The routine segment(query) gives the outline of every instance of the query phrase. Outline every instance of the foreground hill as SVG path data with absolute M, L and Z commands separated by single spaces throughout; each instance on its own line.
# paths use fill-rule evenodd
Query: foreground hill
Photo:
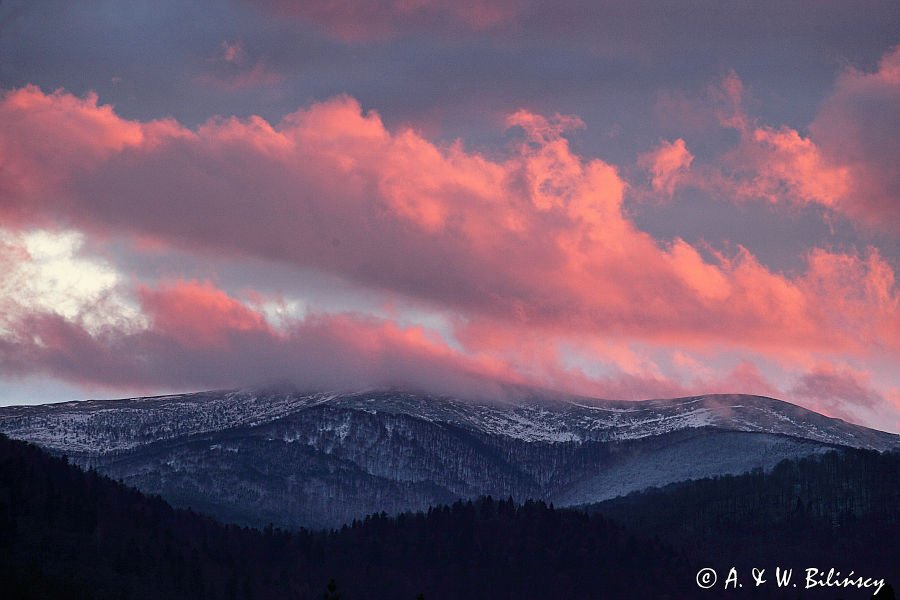
M 333 532 L 255 530 L 226 526 L 189 511 L 173 509 L 159 498 L 149 498 L 110 479 L 80 469 L 33 446 L 0 436 L 0 577 L 4 598 L 230 599 L 321 598 L 332 577 L 343 600 L 368 599 L 469 599 L 702 598 L 869 598 L 872 590 L 780 590 L 774 587 L 698 590 L 693 578 L 707 557 L 628 530 L 603 516 L 531 502 L 524 505 L 488 499 L 429 509 L 426 513 L 371 517 Z M 840 529 L 825 521 L 780 523 L 766 543 L 763 565 L 806 567 L 801 540 L 810 536 L 818 542 L 829 529 L 834 543 L 823 545 L 814 556 L 826 566 L 852 562 L 857 570 L 888 578 L 897 577 L 897 506 L 894 497 L 875 486 L 876 477 L 850 478 L 860 468 L 875 475 L 897 473 L 900 456 L 851 451 L 826 456 L 832 489 L 842 489 L 846 483 L 864 484 L 853 493 L 869 499 L 843 518 Z M 781 465 L 773 475 L 754 475 L 754 494 L 779 494 L 786 480 L 801 486 L 810 462 L 800 461 Z M 721 563 L 740 553 L 735 544 L 745 538 L 737 520 L 717 529 Z M 665 522 L 669 515 L 657 506 L 642 514 L 632 503 L 629 514 L 637 530 L 651 532 L 645 524 Z M 735 486 L 729 499 L 721 495 L 712 506 L 745 504 L 746 491 Z M 703 481 L 678 488 L 689 496 L 705 493 Z
M 758 471 L 738 476 L 725 476 L 674 484 L 584 507 L 588 512 L 610 517 L 640 535 L 653 536 L 676 545 L 694 559 L 723 573 L 733 566 L 741 566 L 746 573 L 752 568 L 792 567 L 799 571 L 811 567 L 826 571 L 832 568 L 846 575 L 852 572 L 866 576 L 884 577 L 896 583 L 900 580 L 900 454 L 855 450 L 829 453 L 780 463 L 769 474 Z
M 847 446 L 883 450 L 898 446 L 900 437 L 832 419 L 787 403 L 755 396 L 709 396 L 642 402 L 614 402 L 523 393 L 506 402 L 477 402 L 392 391 L 311 394 L 276 390 L 246 390 L 112 401 L 77 402 L 44 406 L 0 408 L 0 431 L 12 437 L 32 441 L 51 451 L 183 507 L 192 507 L 227 521 L 258 526 L 311 527 L 335 526 L 373 512 L 397 513 L 484 495 L 542 500 L 564 506 L 596 502 L 652 486 L 708 476 L 771 468 L 780 461 Z
M 413 599 L 422 592 L 426 598 L 574 598 L 595 596 L 598 590 L 623 598 L 629 593 L 686 588 L 683 574 L 690 569 L 681 557 L 657 544 L 638 541 L 608 520 L 574 512 L 560 512 L 538 503 L 523 505 L 487 500 L 432 509 L 427 514 L 372 517 L 332 533 L 264 531 L 228 527 L 191 512 L 173 509 L 160 499 L 149 498 L 95 473 L 87 473 L 30 445 L 0 436 L 0 556 L 0 574 L 4 598 L 298 598 L 321 598 L 330 578 L 335 578 L 344 599 Z

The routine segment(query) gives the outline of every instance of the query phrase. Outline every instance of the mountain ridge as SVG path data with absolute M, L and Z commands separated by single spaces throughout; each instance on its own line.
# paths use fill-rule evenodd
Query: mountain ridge
M 880 450 L 900 445 L 900 435 L 877 430 L 824 415 L 785 401 L 763 396 L 739 394 L 710 394 L 677 398 L 630 401 L 608 400 L 576 396 L 549 396 L 471 401 L 444 395 L 419 394 L 397 390 L 372 389 L 349 392 L 285 392 L 251 388 L 105 400 L 87 400 L 52 404 L 0 407 L 0 428 L 17 438 L 17 419 L 37 420 L 37 426 L 50 433 L 41 445 L 55 449 L 52 431 L 65 424 L 63 416 L 74 418 L 96 409 L 92 416 L 101 421 L 106 410 L 125 412 L 134 420 L 141 412 L 158 411 L 145 427 L 153 427 L 153 421 L 164 423 L 166 414 L 183 419 L 189 412 L 195 416 L 193 428 L 184 425 L 167 431 L 161 427 L 146 431 L 143 437 L 156 435 L 155 440 L 271 422 L 295 412 L 327 404 L 355 410 L 403 413 L 427 420 L 465 425 L 490 433 L 532 441 L 555 442 L 615 441 L 656 435 L 678 429 L 711 426 L 740 431 L 763 431 L 829 443 Z M 130 449 L 141 441 L 124 436 L 124 430 L 133 428 L 133 423 L 124 423 L 115 435 L 116 441 L 110 448 L 87 447 L 80 450 L 74 440 L 66 440 L 58 449 L 101 453 Z M 32 439 L 26 426 L 21 429 L 22 439 Z M 215 410 L 206 417 L 195 409 Z M 186 404 L 190 410 L 178 410 L 178 404 Z M 70 430 L 78 430 L 77 424 L 69 421 Z M 104 426 L 115 427 L 117 423 L 107 421 Z
M 400 512 L 482 495 L 546 500 L 561 506 L 596 502 L 649 487 L 685 480 L 775 467 L 779 461 L 846 447 L 886 450 L 900 447 L 900 437 L 832 419 L 785 402 L 758 396 L 718 395 L 636 402 L 536 396 L 478 402 L 402 391 L 367 390 L 349 393 L 284 391 L 257 389 L 0 409 L 0 432 L 70 457 L 78 465 L 91 467 L 148 493 L 159 494 L 177 506 L 197 507 L 227 521 L 264 526 L 269 521 L 284 526 L 335 526 L 371 512 Z

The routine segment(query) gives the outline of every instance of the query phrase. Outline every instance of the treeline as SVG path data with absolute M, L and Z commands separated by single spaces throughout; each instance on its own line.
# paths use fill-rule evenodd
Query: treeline
M 681 483 L 630 495 L 587 507 L 587 512 L 607 516 L 639 534 L 658 536 L 661 540 L 675 543 L 700 564 L 722 567 L 732 563 L 749 567 L 791 566 L 798 570 L 810 567 L 841 570 L 845 574 L 850 571 L 900 581 L 900 454 L 848 449 L 780 463 L 769 474 L 759 470 L 739 476 L 724 476 Z
M 379 514 L 330 532 L 258 530 L 227 526 L 190 511 L 173 509 L 159 498 L 148 497 L 93 472 L 85 472 L 32 446 L 0 436 L 0 597 L 64 599 L 96 598 L 285 599 L 468 599 L 695 598 L 865 598 L 861 590 L 809 594 L 791 590 L 698 590 L 693 578 L 699 566 L 723 566 L 749 557 L 762 567 L 780 565 L 803 569 L 815 558 L 836 559 L 847 551 L 857 572 L 896 579 L 897 557 L 897 455 L 850 452 L 779 465 L 775 472 L 699 481 L 627 497 L 584 511 L 558 510 L 539 502 L 517 503 L 486 498 L 393 517 Z

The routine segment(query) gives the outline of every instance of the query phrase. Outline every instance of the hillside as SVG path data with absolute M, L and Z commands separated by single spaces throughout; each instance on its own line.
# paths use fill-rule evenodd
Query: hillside
M 97 474 L 85 472 L 34 447 L 0 436 L 0 555 L 0 574 L 6 598 L 257 598 L 320 598 L 329 580 L 335 578 L 344 599 L 412 599 L 422 592 L 426 598 L 512 598 L 591 597 L 600 589 L 621 596 L 630 590 L 644 593 L 683 586 L 684 559 L 655 543 L 638 541 L 609 520 L 574 512 L 556 511 L 538 502 L 522 505 L 485 499 L 393 518 L 378 515 L 333 532 L 285 532 L 269 529 L 262 531 L 225 526 L 190 511 L 175 510 L 158 498 L 149 498 Z
M 653 486 L 702 477 L 773 468 L 778 462 L 844 447 L 895 448 L 900 437 L 832 419 L 778 400 L 753 396 L 709 396 L 642 402 L 618 402 L 525 393 L 508 400 L 480 402 L 396 391 L 315 394 L 280 390 L 244 390 L 163 397 L 0 408 L 0 433 L 27 440 L 151 494 L 159 494 L 177 506 L 201 510 L 226 521 L 262 527 L 270 522 L 287 528 L 338 526 L 374 512 L 399 513 L 481 496 L 542 500 L 562 507 L 596 502 Z
M 771 474 L 690 483 L 593 508 L 593 514 L 531 502 L 524 505 L 485 498 L 391 518 L 380 514 L 331 532 L 256 530 L 226 526 L 190 511 L 173 509 L 161 499 L 148 497 L 93 472 L 85 472 L 32 446 L 0 436 L 0 555 L 0 575 L 7 598 L 320 598 L 333 577 L 344 600 L 417 598 L 420 593 L 427 599 L 666 598 L 699 597 L 693 575 L 716 551 L 716 566 L 752 557 L 767 567 L 778 564 L 800 569 L 814 559 L 827 566 L 852 562 L 856 569 L 898 581 L 896 480 L 882 479 L 898 470 L 899 456 L 863 452 L 827 455 L 821 462 L 837 490 L 854 485 L 854 509 L 836 526 L 827 511 L 809 519 L 785 519 L 773 512 L 743 526 L 746 511 L 732 511 L 732 519 L 720 519 L 727 506 L 747 506 L 748 488 L 758 497 L 780 498 L 785 485 L 791 489 L 824 473 L 808 460 L 784 464 Z M 868 598 L 862 590 L 795 592 L 769 588 L 703 591 L 703 598 Z M 707 505 L 710 516 L 698 531 L 717 538 L 707 549 L 692 542 L 710 537 L 681 537 Z M 676 492 L 684 498 L 701 498 L 717 485 L 718 495 L 679 512 L 663 495 Z M 762 544 L 741 548 L 769 518 L 775 524 Z M 596 512 L 598 508 L 629 523 L 627 528 Z M 820 545 L 814 554 L 804 540 Z M 838 507 L 829 499 L 821 506 Z M 861 470 L 869 475 L 853 479 Z
M 676 544 L 697 561 L 720 571 L 731 566 L 760 567 L 792 566 L 798 569 L 811 567 L 885 577 L 891 582 L 900 580 L 900 454 L 854 450 L 829 453 L 781 463 L 768 473 L 758 471 L 738 476 L 724 476 L 674 484 L 584 507 L 588 512 L 609 517 L 641 535 L 655 536 L 665 542 Z

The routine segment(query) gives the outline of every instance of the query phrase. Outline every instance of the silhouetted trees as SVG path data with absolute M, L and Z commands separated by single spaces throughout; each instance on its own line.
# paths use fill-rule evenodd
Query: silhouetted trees
M 607 516 L 640 535 L 653 535 L 678 546 L 700 564 L 713 567 L 737 566 L 754 567 L 834 568 L 845 574 L 849 572 L 900 581 L 900 454 L 847 449 L 801 459 L 782 461 L 769 474 L 758 470 L 739 476 L 725 476 L 675 484 L 615 499 L 585 508 L 590 512 Z M 843 597 L 863 597 L 856 593 L 844 592 Z
M 627 498 L 601 508 L 630 524 L 627 530 L 604 515 L 556 509 L 541 502 L 516 503 L 509 499 L 486 498 L 430 508 L 426 513 L 370 516 L 329 532 L 285 531 L 272 527 L 256 530 L 224 525 L 188 510 L 175 510 L 159 498 L 148 497 L 93 472 L 85 472 L 30 445 L 0 436 L 0 594 L 5 598 L 153 598 L 228 599 L 305 598 L 333 600 L 427 598 L 551 599 L 556 598 L 683 598 L 696 596 L 697 548 L 712 535 L 720 536 L 716 550 L 727 561 L 735 543 L 750 541 L 770 521 L 778 524 L 782 541 L 810 535 L 816 544 L 830 538 L 841 551 L 855 547 L 858 558 L 881 553 L 883 562 L 897 559 L 896 456 L 852 453 L 781 465 L 774 473 L 703 481 Z M 737 596 L 708 590 L 704 598 Z M 758 548 L 771 552 L 778 535 Z M 770 589 L 755 598 L 778 598 Z M 682 543 L 694 554 L 672 549 Z M 827 529 L 831 538 L 816 537 Z

